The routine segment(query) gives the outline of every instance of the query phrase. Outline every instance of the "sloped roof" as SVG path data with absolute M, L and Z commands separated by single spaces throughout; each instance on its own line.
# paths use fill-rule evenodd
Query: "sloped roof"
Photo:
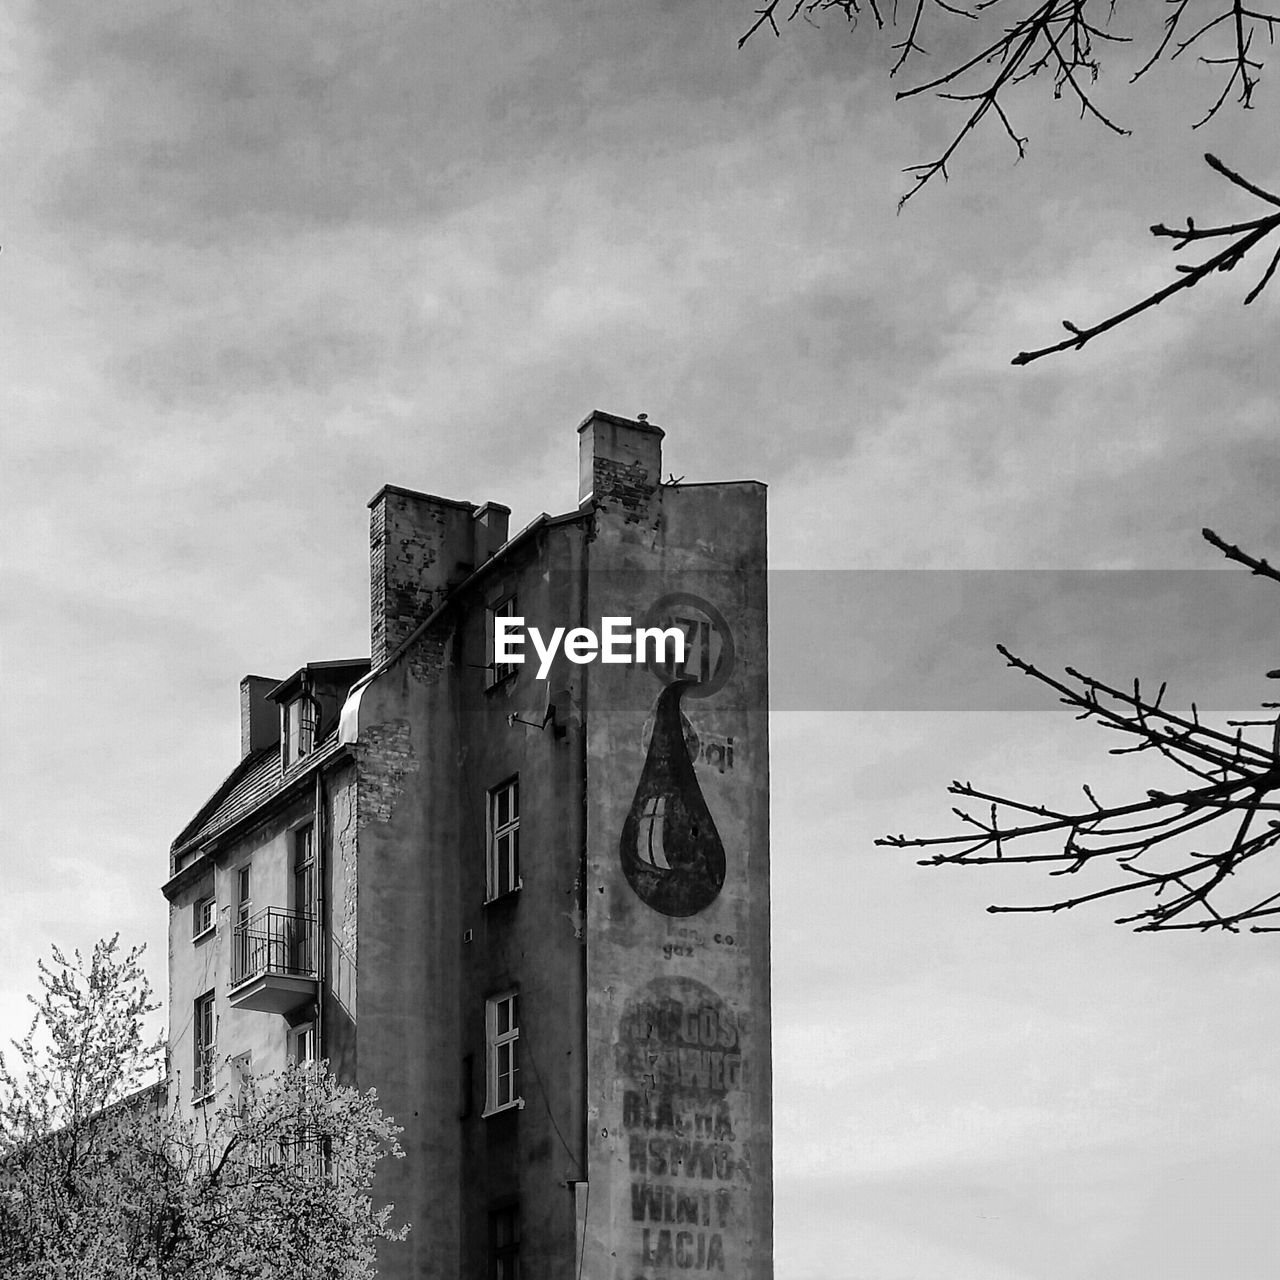
M 290 692 L 301 685 L 304 675 L 316 674 L 327 675 L 344 672 L 352 674 L 365 673 L 371 668 L 371 658 L 360 658 L 311 662 L 307 663 L 269 690 L 266 696 L 270 699 L 280 701 Z
M 336 753 L 341 745 L 336 729 L 311 752 L 287 770 L 283 770 L 281 750 L 278 742 L 243 759 L 172 843 L 171 853 L 210 838 L 247 816 L 298 778 L 307 773 Z

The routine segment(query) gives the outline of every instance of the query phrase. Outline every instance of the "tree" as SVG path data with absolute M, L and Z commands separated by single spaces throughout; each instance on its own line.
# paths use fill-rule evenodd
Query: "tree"
M 73 963 L 54 947 L 52 964 L 39 960 L 41 995 L 29 997 L 37 1010 L 26 1036 L 14 1045 L 21 1066 L 16 1074 L 0 1054 L 0 1256 L 13 1276 L 106 1275 L 121 1274 L 136 1224 L 129 1209 L 111 1194 L 132 1176 L 120 1159 L 131 1165 L 134 1151 L 126 1142 L 139 1113 L 126 1104 L 145 1079 L 157 1076 L 162 1044 L 143 1039 L 142 1020 L 155 1009 L 137 948 L 118 958 L 118 939 L 97 943 L 87 967 L 77 952 Z
M 1139 82 L 1159 63 L 1200 64 L 1219 71 L 1218 93 L 1199 109 L 1191 128 L 1199 128 L 1231 102 L 1251 110 L 1264 66 L 1262 48 L 1273 41 L 1280 15 L 1244 0 L 1211 0 L 1208 12 L 1186 0 L 1171 0 L 1163 6 L 1100 0 L 913 0 L 902 7 L 877 0 L 767 0 L 738 42 L 740 49 L 763 29 L 781 35 L 779 21 L 816 23 L 823 15 L 842 16 L 852 29 L 869 26 L 879 34 L 889 27 L 903 37 L 892 44 L 891 77 L 909 76 L 923 66 L 934 37 L 947 49 L 940 72 L 928 72 L 896 94 L 898 100 L 929 94 L 960 104 L 960 122 L 940 155 L 905 168 L 911 183 L 899 202 L 899 210 L 937 176 L 945 181 L 956 154 L 984 122 L 995 121 L 1022 158 L 1029 140 L 1016 129 L 1011 100 L 1031 82 L 1050 85 L 1053 98 L 1073 101 L 1082 117 L 1119 136 L 1130 132 L 1098 101 L 1098 86 L 1108 65 L 1137 49 L 1139 57 L 1130 63 L 1129 84 Z M 1280 196 L 1245 178 L 1211 154 L 1204 159 L 1218 175 L 1265 206 L 1256 216 L 1200 226 L 1188 215 L 1184 226 L 1153 225 L 1152 235 L 1170 241 L 1174 253 L 1208 240 L 1215 251 L 1194 265 L 1178 264 L 1171 283 L 1088 326 L 1062 321 L 1069 337 L 1034 350 L 1019 352 L 1011 362 L 1021 366 L 1056 352 L 1081 349 L 1087 342 L 1217 273 L 1232 270 L 1264 242 L 1272 248 L 1280 221 Z M 1252 304 L 1269 283 L 1280 261 L 1279 246 L 1243 301 Z
M 1117 919 L 1142 931 L 1223 929 L 1237 933 L 1246 923 L 1253 932 L 1277 931 L 1280 924 L 1262 923 L 1280 915 L 1280 892 L 1255 892 L 1240 872 L 1280 843 L 1280 703 L 1264 703 L 1265 717 L 1213 727 L 1202 721 L 1194 703 L 1185 714 L 1163 707 L 1164 685 L 1150 698 L 1135 679 L 1130 689 L 1113 686 L 1069 667 L 1060 680 L 998 646 L 1010 666 L 1050 687 L 1080 720 L 1092 720 L 1127 740 L 1110 754 L 1156 753 L 1190 778 L 1187 786 L 1147 792 L 1121 804 L 1102 804 L 1087 784 L 1082 806 L 1069 810 L 1019 800 L 954 780 L 949 792 L 985 807 L 981 816 L 970 807 L 953 809 L 963 828 L 957 833 L 931 837 L 886 836 L 877 844 L 935 850 L 921 865 L 1045 864 L 1054 875 L 1107 874 L 1104 885 L 1038 906 L 989 906 L 992 912 L 1055 912 L 1104 899 L 1139 900 L 1141 907 Z M 1280 582 L 1280 571 L 1204 529 L 1203 536 L 1231 560 L 1272 581 Z
M 181 1121 L 168 1107 L 164 1082 L 138 1088 L 162 1063 L 162 1041 L 144 1037 L 143 1021 L 155 1008 L 137 947 L 121 956 L 117 937 L 97 943 L 87 964 L 78 951 L 70 961 L 55 947 L 51 963 L 39 962 L 40 990 L 30 1031 L 16 1043 L 17 1069 L 0 1059 L 0 1272 L 17 1280 L 267 1280 L 304 1275 L 325 1280 L 358 1280 L 372 1275 L 375 1241 L 401 1239 L 407 1229 L 391 1226 L 392 1207 L 374 1208 L 369 1192 L 377 1162 L 388 1154 L 399 1157 L 398 1128 L 377 1106 L 376 1094 L 340 1085 L 323 1063 L 303 1063 L 263 1078 L 247 1077 L 238 1091 L 205 1108 L 199 1125 Z

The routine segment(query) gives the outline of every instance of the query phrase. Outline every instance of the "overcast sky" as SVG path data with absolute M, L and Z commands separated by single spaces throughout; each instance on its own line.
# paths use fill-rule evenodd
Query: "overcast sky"
M 1085 350 L 1017 370 L 1007 361 L 1165 280 L 1168 255 L 1144 233 L 1153 221 L 1251 217 L 1251 204 L 1204 168 L 1205 149 L 1274 187 L 1275 83 L 1264 81 L 1256 111 L 1188 128 L 1217 92 L 1207 68 L 1101 92 L 1136 135 L 1122 141 L 1037 91 L 1015 120 L 1032 140 L 1021 164 L 995 129 L 983 130 L 941 183 L 894 214 L 904 166 L 936 155 L 955 113 L 943 104 L 894 104 L 883 47 L 833 21 L 734 47 L 752 8 L 738 0 L 465 4 L 19 0 L 0 13 L 0 421 L 4 435 L 4 905 L 0 907 L 0 1033 L 20 1034 L 38 955 L 113 932 L 147 944 L 152 979 L 164 990 L 167 844 L 238 758 L 238 678 L 367 652 L 367 501 L 384 482 L 513 507 L 513 525 L 576 505 L 576 424 L 595 406 L 665 427 L 665 469 L 693 480 L 756 478 L 770 485 L 771 561 L 776 569 L 940 571 L 780 579 L 775 644 L 774 780 L 777 1275 L 780 1280 L 1091 1280 L 1273 1276 L 1280 1167 L 1280 944 L 1268 938 L 1135 937 L 1113 927 L 1105 910 L 1070 918 L 988 916 L 987 902 L 1044 898 L 1045 882 L 915 865 L 870 843 L 884 832 L 942 830 L 955 775 L 1052 800 L 1085 778 L 1127 795 L 1103 738 L 1027 696 L 990 648 L 1003 638 L 1045 662 L 1077 661 L 1118 680 L 1172 670 L 1175 694 L 1248 707 L 1264 696 L 1279 593 L 1256 581 L 1223 591 L 1193 572 L 1080 579 L 1043 570 L 1217 570 L 1201 526 L 1280 558 L 1277 295 L 1240 307 L 1256 268 L 1223 276 Z M 829 666 L 840 697 L 814 697 Z

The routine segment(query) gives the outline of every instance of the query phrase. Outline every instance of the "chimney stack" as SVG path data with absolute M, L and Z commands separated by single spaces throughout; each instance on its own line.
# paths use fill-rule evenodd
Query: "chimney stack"
M 280 729 L 278 705 L 267 698 L 267 694 L 281 682 L 276 679 L 247 674 L 240 683 L 241 759 L 279 741 Z
M 510 509 L 502 504 L 487 502 L 474 512 L 474 567 L 478 567 L 494 555 L 508 541 Z
M 631 420 L 596 410 L 579 425 L 579 506 L 592 501 L 598 506 L 620 508 L 635 520 L 642 518 L 660 482 L 662 429 L 642 419 Z
M 470 504 L 387 485 L 370 501 L 371 657 L 375 667 L 395 651 L 411 632 L 441 603 L 448 590 L 472 570 L 476 562 L 473 520 L 477 508 Z

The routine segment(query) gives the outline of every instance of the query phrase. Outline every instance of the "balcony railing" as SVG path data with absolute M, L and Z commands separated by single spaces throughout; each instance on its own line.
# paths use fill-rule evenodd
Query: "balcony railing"
M 315 917 L 278 908 L 267 908 L 234 929 L 233 940 L 231 1002 L 242 1007 L 282 1010 L 282 1006 L 298 1002 L 291 997 L 306 995 L 312 988 L 318 973 Z

